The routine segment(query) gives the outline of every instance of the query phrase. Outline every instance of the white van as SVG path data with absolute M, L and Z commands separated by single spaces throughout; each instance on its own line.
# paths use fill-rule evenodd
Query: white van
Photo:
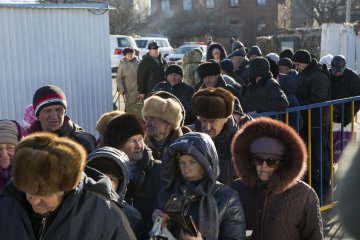
M 137 56 L 141 56 L 141 52 L 137 46 L 135 41 L 133 37 L 124 35 L 110 35 L 110 46 L 111 64 L 112 72 L 116 74 L 119 63 L 120 65 L 120 60 L 124 57 L 122 52 L 125 48 L 130 47 L 134 49 Z
M 142 56 L 146 55 L 148 51 L 148 44 L 152 42 L 157 42 L 160 48 L 159 47 L 161 55 L 161 56 L 165 58 L 165 57 L 173 52 L 173 49 L 170 44 L 167 38 L 159 37 L 139 37 L 134 39 L 137 45 L 141 52 Z

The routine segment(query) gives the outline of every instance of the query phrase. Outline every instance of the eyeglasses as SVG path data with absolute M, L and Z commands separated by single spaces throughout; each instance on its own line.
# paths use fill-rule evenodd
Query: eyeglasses
M 262 166 L 265 161 L 266 163 L 266 165 L 271 168 L 275 168 L 281 161 L 281 159 L 269 158 L 265 158 L 255 155 L 252 156 L 252 161 L 253 161 L 255 165 L 260 166 Z
M 6 151 L 8 153 L 12 153 L 12 155 L 15 151 L 15 145 L 7 145 L 3 146 L 0 146 L 0 153 L 4 153 Z

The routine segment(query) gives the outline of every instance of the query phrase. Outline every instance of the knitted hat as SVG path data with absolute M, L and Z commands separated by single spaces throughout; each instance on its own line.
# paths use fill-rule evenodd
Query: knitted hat
M 123 55 L 126 56 L 126 54 L 130 53 L 134 53 L 135 51 L 133 48 L 129 47 L 125 48 L 123 51 Z
M 232 114 L 234 109 L 234 97 L 232 93 L 224 88 L 219 87 L 217 88 L 205 88 L 198 91 L 193 95 L 192 100 L 192 110 L 195 116 L 202 117 L 209 119 L 226 118 Z
M 221 69 L 219 64 L 215 62 L 206 62 L 201 64 L 197 67 L 197 71 L 200 78 L 202 79 L 207 76 L 215 75 L 219 75 L 221 73 Z
M 269 62 L 266 58 L 262 57 L 257 57 L 249 61 L 249 77 L 250 79 L 255 78 L 259 76 L 263 76 L 269 73 L 270 73 L 270 66 Z
M 232 73 L 234 70 L 234 66 L 232 62 L 230 61 L 232 60 L 227 59 L 225 59 L 221 61 L 220 64 L 221 69 L 227 73 Z
M 64 93 L 59 87 L 52 85 L 48 85 L 42 87 L 37 90 L 36 91 L 33 97 L 33 106 L 35 114 L 38 117 L 41 110 L 45 107 L 53 105 L 62 105 L 65 109 L 66 111 L 67 106 L 67 102 L 66 97 Z
M 59 192 L 65 192 L 76 188 L 79 183 L 86 161 L 86 151 L 81 145 L 66 137 L 59 137 L 55 134 L 44 132 L 29 135 L 17 145 L 12 164 L 12 174 L 15 185 L 20 191 L 43 196 L 50 195 Z
M 235 50 L 226 57 L 229 58 L 236 56 L 240 56 L 245 57 L 246 55 L 246 49 L 244 48 L 240 48 Z
M 295 62 L 307 64 L 310 64 L 311 62 L 311 57 L 310 53 L 306 50 L 305 50 L 299 49 L 301 50 L 296 51 L 292 58 L 292 61 Z
M 183 117 L 182 114 L 182 108 L 180 104 L 176 101 L 170 98 L 166 99 L 164 99 L 158 96 L 152 96 L 150 97 L 144 101 L 144 105 L 142 111 L 142 115 L 145 121 L 146 116 L 147 117 L 153 117 L 161 119 L 166 122 L 168 123 L 175 129 L 180 127 L 181 121 Z
M 116 111 L 107 112 L 102 115 L 98 120 L 96 124 L 96 129 L 100 135 L 103 135 L 105 131 L 107 126 L 111 119 L 115 117 L 120 115 L 125 114 L 125 112 L 116 110 Z
M 117 116 L 110 120 L 104 133 L 103 140 L 104 144 L 111 147 L 115 148 L 119 148 L 123 146 L 128 140 L 135 135 L 141 135 L 145 137 L 145 129 L 143 121 L 135 114 L 130 114 L 126 113 L 119 116 Z
M 262 56 L 262 53 L 260 47 L 256 45 L 255 45 L 251 47 L 247 55 L 249 57 L 253 55 L 260 56 Z
M 280 66 L 285 66 L 289 68 L 290 69 L 294 68 L 293 67 L 293 64 L 291 60 L 291 59 L 284 57 L 285 58 L 281 58 L 278 62 L 277 65 Z
M 0 120 L 0 144 L 12 144 L 16 145 L 19 143 L 20 137 L 19 129 L 16 123 L 12 121 L 8 120 Z
M 292 58 L 294 54 L 292 50 L 290 49 L 286 49 L 282 51 L 279 55 L 280 59 L 286 57 L 290 59 L 292 59 Z
M 170 65 L 166 70 L 165 72 L 166 78 L 169 74 L 174 73 L 178 74 L 183 77 L 183 68 L 181 66 L 174 64 L 175 65 Z

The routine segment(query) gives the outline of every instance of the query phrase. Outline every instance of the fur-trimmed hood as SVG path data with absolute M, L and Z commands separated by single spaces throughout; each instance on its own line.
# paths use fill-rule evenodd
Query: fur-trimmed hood
M 221 60 L 225 59 L 227 54 L 225 49 L 221 44 L 217 43 L 214 43 L 210 45 L 207 50 L 206 57 L 206 61 L 210 61 L 208 60 L 213 59 L 212 55 L 212 51 L 216 48 L 220 50 L 220 58 Z
M 242 180 L 243 182 L 251 187 L 256 187 L 257 181 L 257 175 L 255 166 L 252 162 L 250 148 L 251 143 L 256 139 L 265 136 L 274 138 L 281 142 L 285 147 L 284 162 L 274 171 L 273 175 L 269 181 L 269 187 L 275 194 L 283 192 L 290 188 L 297 183 L 304 174 L 306 170 L 307 156 L 305 144 L 298 134 L 290 127 L 279 121 L 263 117 L 246 123 L 235 135 L 233 139 L 231 149 L 233 157 L 233 163 L 238 175 Z

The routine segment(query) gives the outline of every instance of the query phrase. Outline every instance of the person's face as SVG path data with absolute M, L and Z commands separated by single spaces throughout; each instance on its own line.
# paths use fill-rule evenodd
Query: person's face
M 9 168 L 11 164 L 11 160 L 14 154 L 15 150 L 15 145 L 13 144 L 0 144 L 0 168 L 4 169 L 8 169 Z
M 207 134 L 212 138 L 217 137 L 215 136 L 219 135 L 225 124 L 227 122 L 227 118 L 211 119 L 209 119 L 200 117 L 198 118 L 201 124 L 201 126 L 202 132 Z
M 115 176 L 111 174 L 107 174 L 109 173 L 105 174 L 111 181 L 112 185 L 112 189 L 115 193 L 117 191 L 117 187 L 118 189 L 120 182 L 119 184 L 119 179 Z
M 64 121 L 65 113 L 65 108 L 61 105 L 51 105 L 53 106 L 49 106 L 45 107 L 40 111 L 38 119 L 39 119 L 43 131 L 52 132 L 54 132 L 62 126 Z
M 170 84 L 172 86 L 174 86 L 178 84 L 182 81 L 182 76 L 176 73 L 170 73 L 169 75 L 168 73 L 167 80 Z
M 233 63 L 235 71 L 236 70 L 238 70 L 242 63 L 244 59 L 244 57 L 238 56 L 234 56 L 230 58 L 231 62 Z
M 200 180 L 205 176 L 205 171 L 196 159 L 189 155 L 183 155 L 179 157 L 179 167 L 182 175 L 185 180 L 189 182 L 199 181 Z
M 261 153 L 257 153 L 259 154 L 253 154 L 252 158 L 253 162 L 255 165 L 257 174 L 260 180 L 265 181 L 269 181 L 274 172 L 280 163 L 281 162 L 281 158 L 277 155 L 273 154 Z
M 297 71 L 301 73 L 309 64 L 306 64 L 297 62 L 293 62 L 294 66 Z
M 278 65 L 279 71 L 279 73 L 286 74 L 288 74 L 290 70 L 287 66 L 284 66 L 280 65 L 279 67 Z
M 219 62 L 221 54 L 220 56 L 220 50 L 216 48 L 214 50 L 213 48 L 212 55 L 214 60 L 218 62 Z
M 134 58 L 134 53 L 127 53 L 125 56 L 126 59 L 130 61 Z
M 205 76 L 203 79 L 203 81 L 205 85 L 207 88 L 212 87 L 216 87 L 219 75 L 208 75 L 210 76 Z
M 149 137 L 152 137 L 159 141 L 160 141 L 166 138 L 171 131 L 172 128 L 171 125 L 159 118 L 153 117 L 145 117 L 145 122 L 146 132 Z
M 159 55 L 159 48 L 152 48 L 150 49 L 149 50 L 149 55 L 153 57 L 158 57 Z
M 46 216 L 57 209 L 60 205 L 62 202 L 64 196 L 64 192 L 60 192 L 58 193 L 52 194 L 47 196 L 35 195 L 34 194 L 26 193 L 26 198 L 27 200 L 31 205 L 34 212 L 43 216 Z
M 143 159 L 143 153 L 145 144 L 144 143 L 144 138 L 141 134 L 137 134 L 128 139 L 127 142 L 119 149 L 126 153 L 127 155 L 131 161 L 138 161 Z
M 255 54 L 254 54 L 250 56 L 249 55 L 249 60 L 251 60 L 259 56 Z

